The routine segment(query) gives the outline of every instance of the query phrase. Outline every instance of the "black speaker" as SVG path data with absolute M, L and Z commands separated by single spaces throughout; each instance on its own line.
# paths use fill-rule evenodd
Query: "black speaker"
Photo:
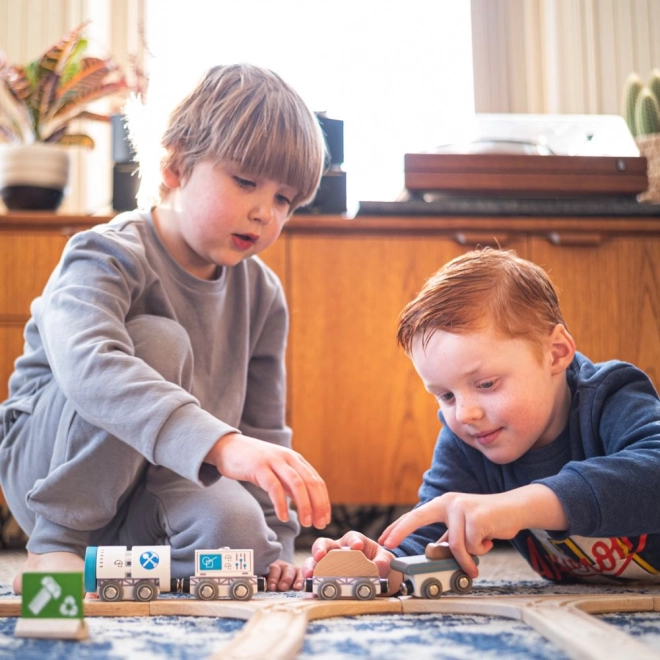
M 112 156 L 114 163 L 112 189 L 113 193 L 112 202 L 112 208 L 116 211 L 127 211 L 135 209 L 137 205 L 137 195 L 140 183 L 138 172 L 138 163 L 134 161 L 136 155 L 128 136 L 125 115 L 117 114 L 111 117 L 112 149 Z
M 340 170 L 335 171 L 330 170 L 323 175 L 318 189 L 314 199 L 309 205 L 300 210 L 302 212 L 316 214 L 339 214 L 347 212 L 346 173 Z
M 328 155 L 325 171 L 314 199 L 307 206 L 297 209 L 296 213 L 327 214 L 341 214 L 347 211 L 346 173 L 342 168 L 344 160 L 344 121 L 330 118 L 317 112 L 317 117 L 325 138 Z
M 138 173 L 138 164 L 130 162 L 128 163 L 115 163 L 113 166 L 113 175 L 112 188 L 113 192 L 112 203 L 113 210 L 118 211 L 127 211 L 135 209 L 137 204 L 137 195 L 139 190 L 140 180 Z
M 324 134 L 330 159 L 330 166 L 343 165 L 344 159 L 344 122 L 341 120 L 333 119 L 323 115 L 317 115 L 318 120 Z

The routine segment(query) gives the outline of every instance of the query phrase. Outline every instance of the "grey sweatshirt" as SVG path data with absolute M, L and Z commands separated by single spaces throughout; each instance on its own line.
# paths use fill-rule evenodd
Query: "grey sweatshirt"
M 42 295 L 31 304 L 31 318 L 26 326 L 24 354 L 18 359 L 9 384 L 11 406 L 29 413 L 38 390 L 53 378 L 83 418 L 129 444 L 149 460 L 203 486 L 221 477 L 215 469 L 202 461 L 219 437 L 234 430 L 283 446 L 291 445 L 291 431 L 285 424 L 285 372 L 284 357 L 289 318 L 279 278 L 256 256 L 223 270 L 218 280 L 201 280 L 186 272 L 175 262 L 159 239 L 149 212 L 121 214 L 111 222 L 72 236 Z M 146 314 L 169 318 L 180 324 L 188 334 L 194 358 L 194 375 L 191 393 L 168 381 L 136 356 L 125 325 L 133 316 Z M 272 511 L 266 512 L 267 521 L 278 527 Z

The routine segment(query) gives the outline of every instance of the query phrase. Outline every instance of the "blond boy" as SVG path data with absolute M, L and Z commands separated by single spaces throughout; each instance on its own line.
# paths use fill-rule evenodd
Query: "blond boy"
M 318 122 L 295 91 L 273 72 L 249 65 L 214 66 L 173 112 L 163 138 L 162 196 L 152 210 L 130 212 L 71 238 L 42 295 L 33 302 L 25 333 L 26 345 L 10 380 L 10 397 L 0 408 L 0 482 L 17 521 L 29 536 L 27 570 L 81 569 L 86 545 L 171 544 L 173 577 L 192 575 L 195 548 L 254 548 L 256 573 L 267 575 L 269 589 L 302 588 L 300 570 L 293 566 L 293 542 L 301 524 L 322 528 L 329 522 L 330 508 L 325 483 L 303 457 L 291 450 L 291 434 L 284 421 L 285 386 L 284 355 L 289 320 L 280 280 L 255 256 L 273 244 L 293 210 L 313 197 L 323 169 L 324 145 Z M 13 585 L 20 592 L 20 574 Z

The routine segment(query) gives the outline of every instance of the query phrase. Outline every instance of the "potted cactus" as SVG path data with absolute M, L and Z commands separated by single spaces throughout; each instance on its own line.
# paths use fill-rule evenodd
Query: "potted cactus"
M 648 189 L 639 197 L 640 201 L 653 202 L 660 202 L 660 70 L 653 69 L 646 84 L 642 80 L 637 73 L 631 73 L 625 83 L 623 95 L 623 114 L 630 130 L 635 139 L 641 154 L 647 158 L 647 172 L 649 183 Z
M 10 65 L 0 50 L 0 84 L 5 102 L 0 121 L 0 196 L 9 210 L 23 210 L 30 209 L 55 210 L 61 202 L 68 181 L 69 155 L 66 147 L 73 145 L 92 148 L 94 144 L 93 139 L 85 133 L 72 132 L 72 128 L 78 120 L 110 121 L 108 116 L 92 112 L 88 108 L 89 104 L 101 98 L 124 93 L 127 87 L 123 74 L 111 59 L 84 56 L 88 43 L 82 34 L 87 24 L 82 23 L 45 52 L 42 56 L 26 65 Z

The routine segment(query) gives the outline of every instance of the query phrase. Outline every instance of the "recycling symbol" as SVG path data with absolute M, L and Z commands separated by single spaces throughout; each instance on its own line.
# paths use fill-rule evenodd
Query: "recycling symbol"
M 74 597 L 70 595 L 67 595 L 60 606 L 59 611 L 62 616 L 75 617 L 78 613 L 78 607 L 76 601 Z

